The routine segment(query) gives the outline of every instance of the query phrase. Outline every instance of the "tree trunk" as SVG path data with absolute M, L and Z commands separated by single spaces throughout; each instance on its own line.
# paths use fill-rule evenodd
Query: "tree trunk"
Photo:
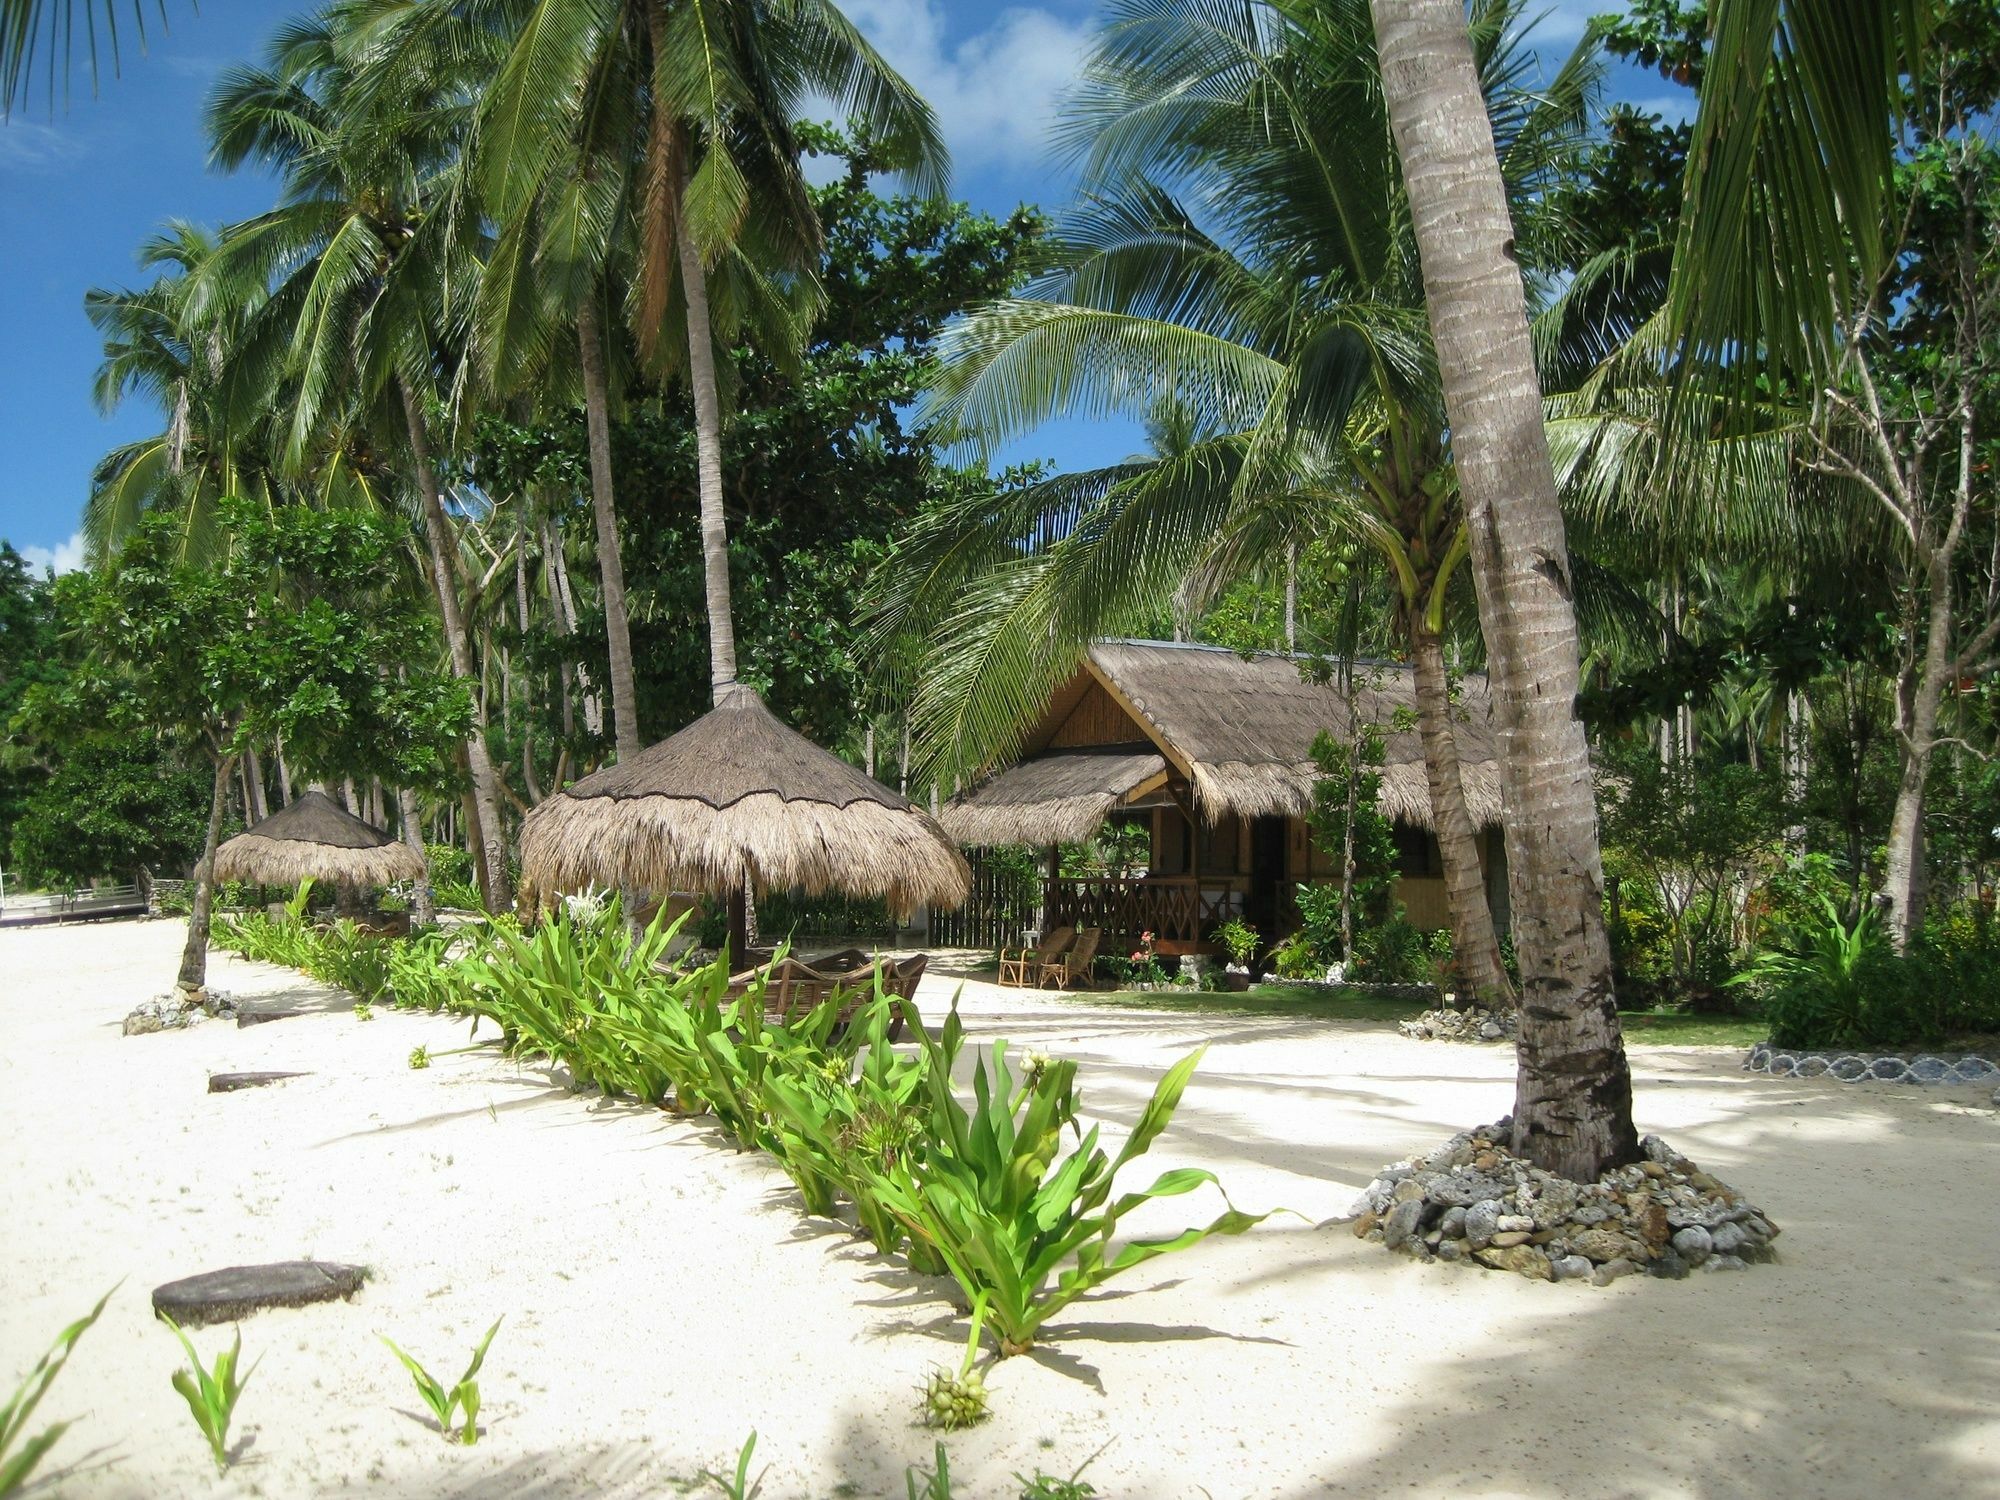
M 189 1004 L 194 996 L 205 988 L 207 953 L 214 897 L 214 860 L 236 757 L 225 754 L 217 759 L 203 851 L 194 872 L 196 888 L 188 922 L 188 933 L 176 984 L 183 1004 Z
M 478 675 L 474 669 L 469 635 L 458 600 L 453 540 L 440 498 L 423 412 L 415 392 L 406 381 L 398 380 L 412 451 L 412 463 L 423 504 L 435 591 L 438 597 L 454 677 L 473 686 L 477 703 Z M 511 901 L 497 790 L 497 779 L 485 738 L 486 722 L 483 710 L 477 710 L 472 734 L 465 745 L 479 827 L 474 858 L 485 873 L 484 884 L 492 911 L 504 909 Z
M 410 787 L 399 787 L 397 793 L 403 840 L 424 863 L 423 872 L 413 884 L 411 910 L 411 923 L 413 930 L 428 928 L 436 924 L 435 909 L 430 870 L 419 808 L 415 792 Z
M 1561 1176 L 1585 1182 L 1638 1156 L 1629 1073 L 1615 1006 L 1588 744 L 1576 710 L 1580 661 L 1567 554 L 1507 202 L 1460 0 L 1371 0 L 1384 93 L 1406 183 L 1464 504 L 1493 695 L 1508 835 L 1513 924 L 1522 979 L 1513 1147 L 1519 1155 Z
M 712 692 L 717 702 L 738 676 L 731 604 L 728 546 L 721 463 L 722 428 L 705 271 L 697 246 L 684 230 L 676 236 L 686 305 L 690 379 L 695 403 L 700 515 L 710 647 Z
M 1501 956 L 1478 856 L 1478 836 L 1467 809 L 1451 711 L 1447 676 L 1440 639 L 1418 619 L 1411 627 L 1415 698 L 1437 840 L 1443 869 L 1455 962 L 1461 984 L 1480 1002 L 1498 1008 L 1510 1007 L 1514 998 Z
M 284 753 L 282 737 L 274 738 L 274 753 L 277 764 L 281 804 L 288 807 L 293 800 L 291 781 L 288 763 Z
M 244 759 L 248 774 L 252 806 L 249 813 L 253 821 L 261 821 L 270 814 L 261 760 L 255 750 L 246 750 Z
M 586 298 L 578 311 L 577 325 L 586 409 L 590 474 L 596 541 L 606 623 L 615 748 L 618 760 L 624 762 L 636 757 L 641 748 L 622 559 L 614 497 L 609 428 L 609 385 L 595 298 Z
M 1783 734 L 1783 755 L 1786 795 L 1792 811 L 1792 820 L 1784 833 L 1791 859 L 1801 860 L 1806 852 L 1807 831 L 1804 820 L 1804 805 L 1810 768 L 1810 723 L 1808 699 L 1802 689 L 1787 690 Z
M 1949 566 L 1936 552 L 1930 570 L 1930 596 L 1924 657 L 1898 693 L 1898 736 L 1901 741 L 1901 768 L 1886 847 L 1882 894 L 1887 913 L 1889 938 L 1896 951 L 1903 952 L 1922 924 L 1924 909 L 1924 858 L 1922 848 L 1922 823 L 1929 767 L 1935 747 L 1944 690 L 1953 670 L 1951 636 L 1953 602 Z

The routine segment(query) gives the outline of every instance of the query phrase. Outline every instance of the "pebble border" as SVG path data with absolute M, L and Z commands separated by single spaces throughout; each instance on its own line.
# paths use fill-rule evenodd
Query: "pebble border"
M 1779 1048 L 1769 1043 L 1759 1043 L 1750 1050 L 1743 1064 L 1744 1070 L 1780 1077 L 1807 1079 L 1827 1077 L 1843 1082 L 1873 1081 L 1939 1085 L 1978 1084 L 2000 1081 L 2000 1063 L 1979 1055 L 1878 1055 L 1855 1052 L 1829 1052 Z

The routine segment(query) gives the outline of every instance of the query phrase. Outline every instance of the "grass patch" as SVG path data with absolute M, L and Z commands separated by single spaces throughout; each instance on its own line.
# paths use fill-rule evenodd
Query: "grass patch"
M 1621 1011 L 1621 1026 L 1628 1040 L 1638 1043 L 1674 1046 L 1722 1046 L 1746 1049 L 1768 1038 L 1771 1027 L 1767 1021 L 1749 1018 L 1652 1011 Z
M 1392 1022 L 1419 1014 L 1426 1006 L 1405 996 L 1381 994 L 1358 985 L 1340 993 L 1281 983 L 1257 984 L 1247 991 L 1179 991 L 1037 992 L 1043 995 L 1094 1005 L 1182 1013 L 1377 1022 Z
M 1402 995 L 1377 993 L 1358 986 L 1342 993 L 1272 982 L 1254 986 L 1247 992 L 1184 991 L 1036 992 L 1042 996 L 1087 1004 L 1176 1013 L 1390 1023 L 1419 1015 L 1427 1007 Z M 1769 1023 L 1755 1019 L 1650 1011 L 1620 1012 L 1625 1035 L 1634 1043 L 1677 1046 L 1723 1046 L 1747 1049 L 1768 1037 Z

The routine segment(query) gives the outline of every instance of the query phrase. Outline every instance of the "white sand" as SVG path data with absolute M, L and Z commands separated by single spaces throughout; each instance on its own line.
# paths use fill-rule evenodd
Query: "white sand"
M 767 1496 L 903 1495 L 903 1465 L 929 1456 L 934 1438 L 914 1424 L 914 1390 L 931 1363 L 954 1360 L 965 1330 L 940 1288 L 799 1213 L 779 1170 L 655 1112 L 573 1096 L 483 1050 L 408 1070 L 409 1049 L 463 1046 L 465 1023 L 384 1012 L 358 1024 L 340 998 L 287 972 L 215 956 L 211 982 L 242 995 L 288 996 L 325 1012 L 241 1030 L 228 1023 L 127 1040 L 117 1022 L 171 977 L 182 929 L 158 922 L 0 934 L 0 1383 L 11 1384 L 57 1330 L 121 1277 L 124 1284 L 43 1405 L 41 1419 L 76 1418 L 45 1470 L 63 1496 L 536 1496 L 669 1494 L 703 1467 L 723 1467 L 755 1427 Z M 1294 1217 L 1154 1263 L 1055 1320 L 1046 1349 L 989 1371 L 995 1420 L 948 1440 L 960 1496 L 1012 1496 L 1014 1470 L 1065 1472 L 1106 1444 L 1086 1475 L 1104 1496 L 2000 1496 L 2000 1126 L 1983 1090 L 1779 1082 L 1741 1074 L 1732 1051 L 1636 1048 L 1641 1123 L 1746 1191 L 1784 1227 L 1781 1265 L 1669 1284 L 1635 1277 L 1604 1290 L 1415 1265 Z M 1510 1054 L 1405 1041 L 1377 1027 L 1114 1012 L 970 985 L 963 1006 L 973 1032 L 1082 1058 L 1087 1105 L 1109 1123 L 1129 1122 L 1164 1063 L 1201 1039 L 1212 1048 L 1173 1127 L 1143 1166 L 1210 1165 L 1242 1207 L 1291 1206 L 1313 1221 L 1343 1211 L 1374 1168 L 1508 1108 Z M 376 1276 L 353 1303 L 257 1314 L 242 1325 L 246 1359 L 260 1360 L 237 1413 L 242 1460 L 220 1481 L 170 1381 L 180 1350 L 148 1310 L 155 1284 L 224 1265 L 298 1256 L 365 1262 Z M 476 1449 L 442 1446 L 379 1331 L 454 1379 L 475 1337 L 500 1313 Z M 208 1071 L 303 1068 L 315 1076 L 228 1096 L 204 1093 Z M 1204 1193 L 1150 1223 L 1214 1212 Z M 923 998 L 941 1012 L 951 981 L 934 979 Z

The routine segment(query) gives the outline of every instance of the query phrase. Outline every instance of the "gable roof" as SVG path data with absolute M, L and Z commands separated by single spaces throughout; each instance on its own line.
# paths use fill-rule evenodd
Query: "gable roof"
M 1352 700 L 1334 685 L 1310 681 L 1300 672 L 1303 659 L 1275 652 L 1246 657 L 1225 648 L 1153 641 L 1109 640 L 1092 644 L 1078 672 L 1108 692 L 1133 727 L 1122 739 L 1144 740 L 1189 781 L 1203 817 L 1304 814 L 1318 773 L 1310 748 L 1321 731 L 1347 737 L 1356 719 L 1384 726 L 1386 757 L 1378 806 L 1395 821 L 1430 827 L 1433 822 L 1421 737 L 1415 729 L 1390 730 L 1400 708 L 1415 712 L 1414 673 L 1403 663 L 1356 663 L 1352 673 Z M 967 842 L 1024 842 L 1063 841 L 1078 824 L 1086 800 L 1109 810 L 1134 787 L 1116 785 L 1123 773 L 1110 755 L 1075 759 L 1075 747 L 1036 753 L 952 801 L 945 810 L 945 826 Z M 1453 722 L 1468 810 L 1477 826 L 1500 824 L 1498 769 L 1486 679 L 1470 675 L 1460 682 Z M 1027 743 L 1046 747 L 1058 728 L 1056 720 L 1079 701 L 1079 681 L 1072 678 Z M 1038 801 L 1026 795 L 1038 787 L 1048 793 Z

